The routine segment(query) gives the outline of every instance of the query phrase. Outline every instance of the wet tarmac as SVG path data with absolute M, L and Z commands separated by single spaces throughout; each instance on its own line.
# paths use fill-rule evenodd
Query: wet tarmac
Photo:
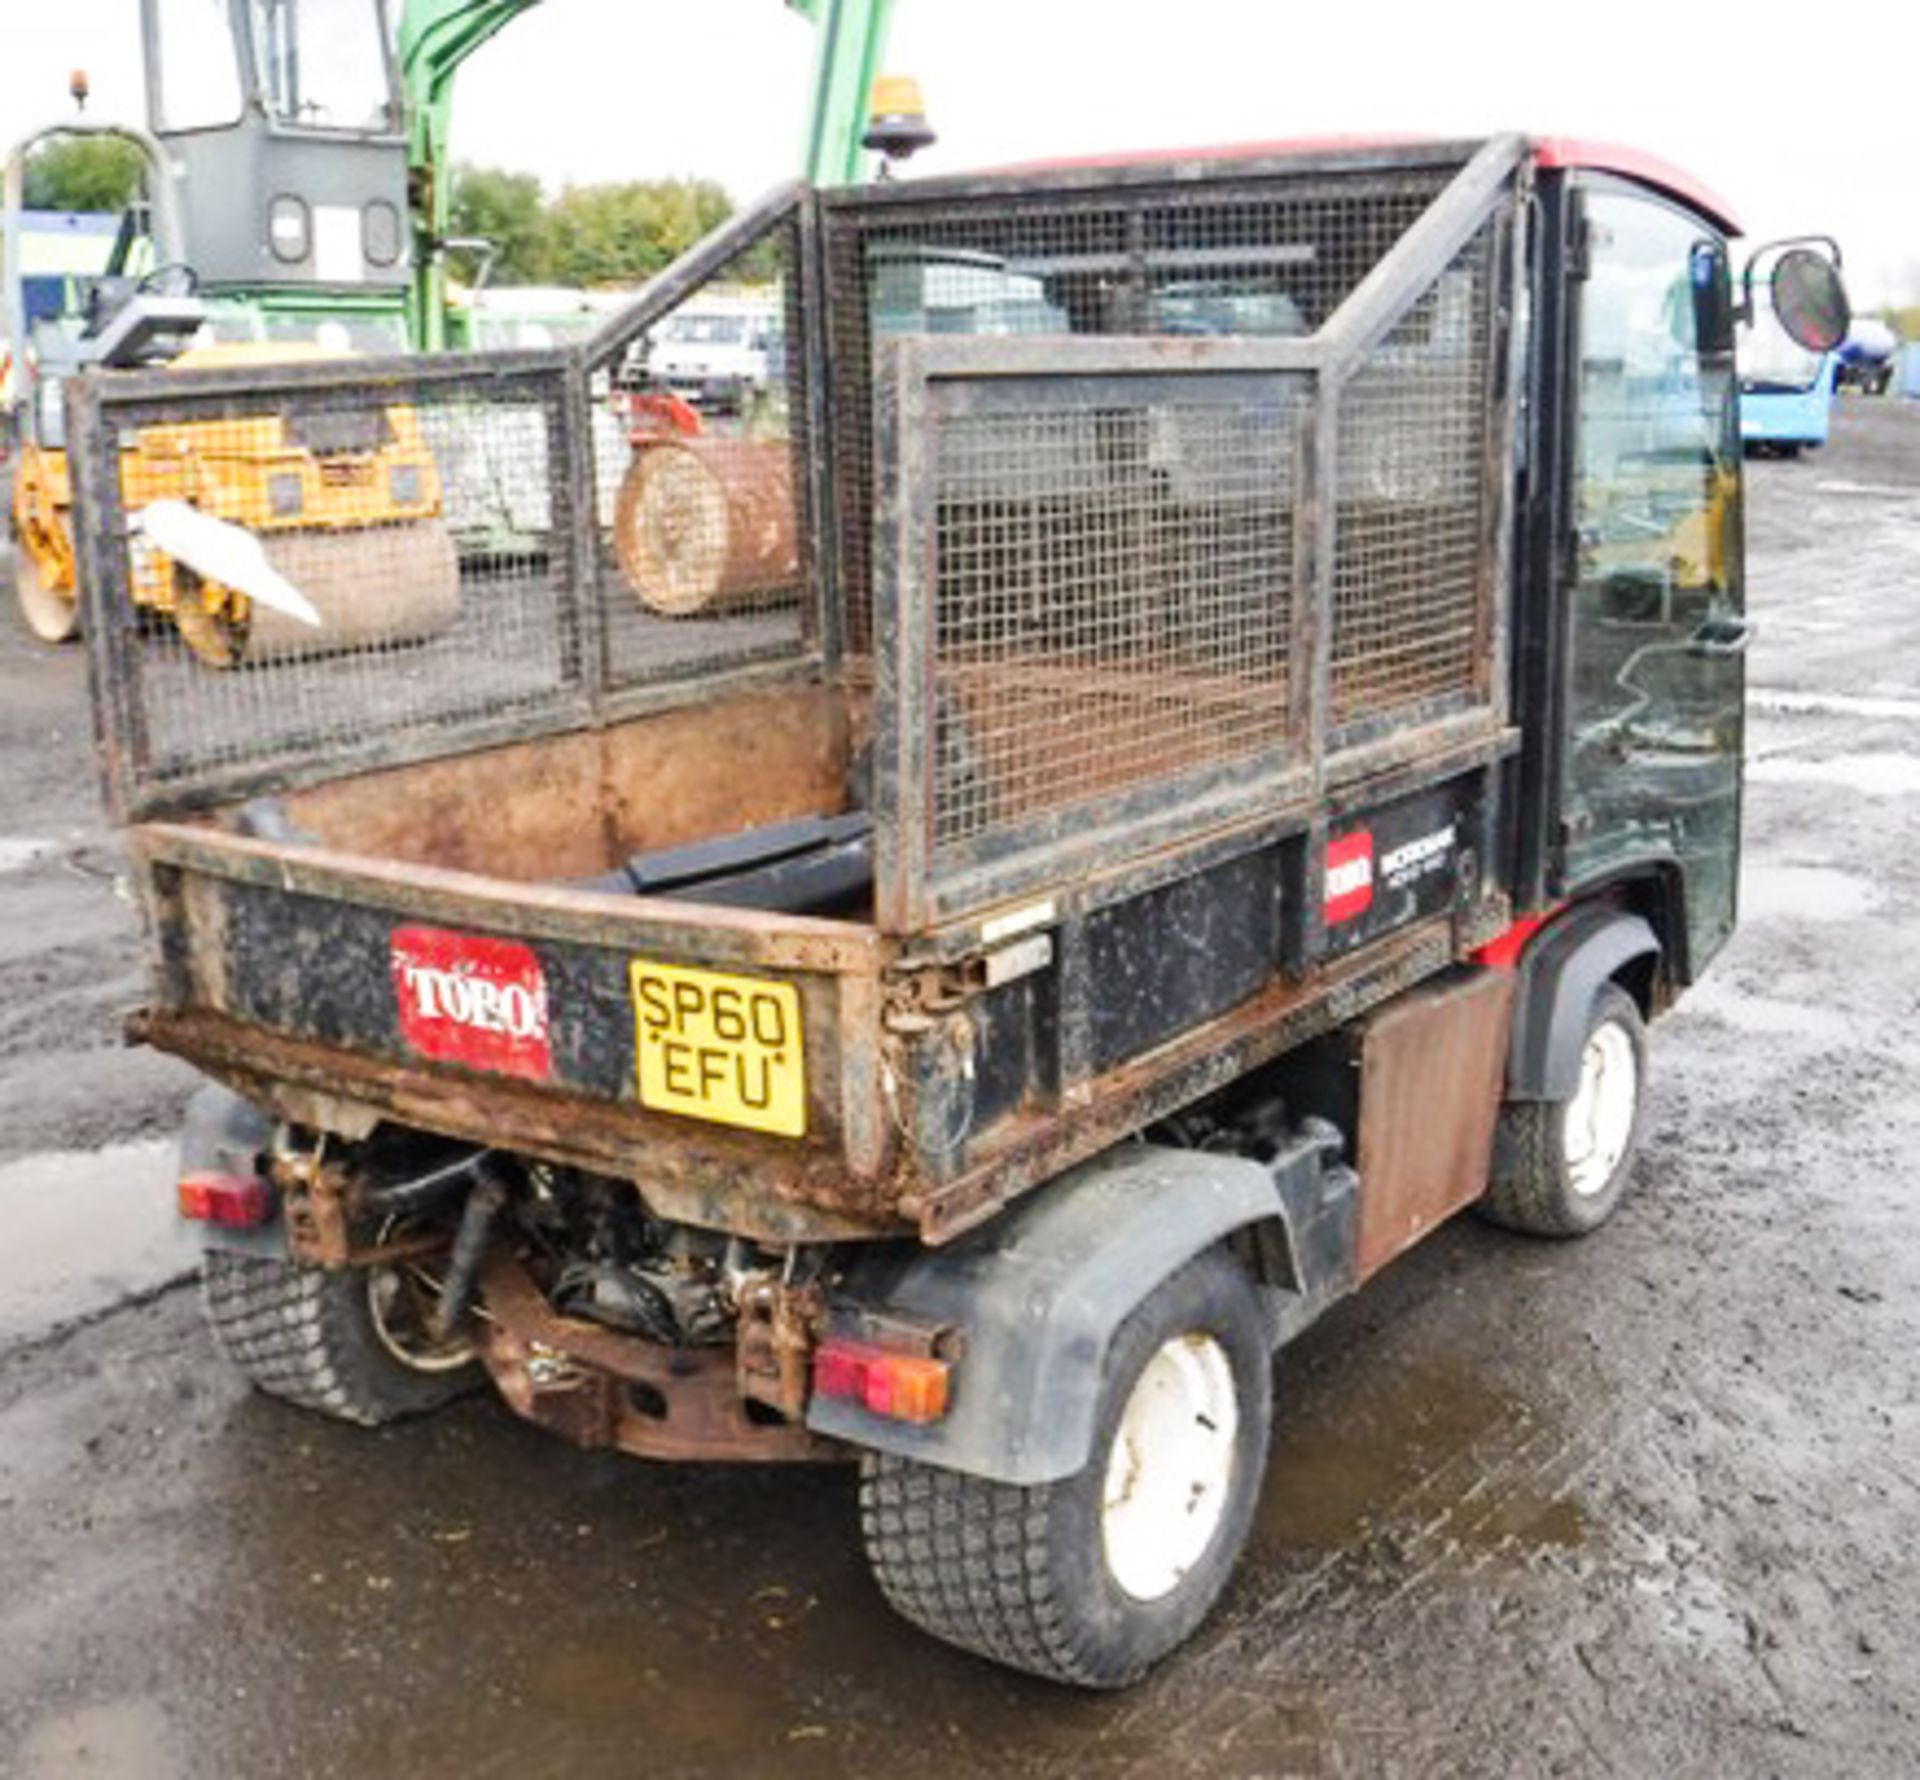
M 254 1398 L 214 1359 L 184 1288 L 0 1335 L 0 1765 L 6 1776 L 658 1775 L 1365 1776 L 1907 1776 L 1920 1761 L 1920 899 L 1920 405 L 1852 401 L 1819 459 L 1752 466 L 1753 699 L 1743 926 L 1706 985 L 1656 1031 L 1653 1127 L 1632 1195 L 1607 1230 L 1582 1244 L 1534 1244 L 1462 1219 L 1413 1252 L 1287 1351 L 1276 1384 L 1276 1451 L 1252 1553 L 1214 1622 L 1152 1680 L 1120 1698 L 1082 1698 L 955 1654 L 891 1619 L 864 1573 L 846 1474 L 661 1468 L 569 1450 L 478 1398 L 430 1420 L 369 1435 Z M 0 1201 L 49 1190 L 43 1154 L 162 1141 L 189 1082 L 165 1060 L 117 1048 L 117 1016 L 139 993 L 135 933 L 87 780 L 82 668 L 0 624 L 0 838 L 0 872 Z M 84 1227 L 52 1244 L 59 1267 L 99 1254 Z

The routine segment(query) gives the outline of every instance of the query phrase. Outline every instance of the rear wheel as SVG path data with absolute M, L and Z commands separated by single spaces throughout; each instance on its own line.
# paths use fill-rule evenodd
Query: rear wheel
M 1247 1538 L 1264 1471 L 1271 1421 L 1271 1373 L 1264 1318 L 1250 1277 L 1225 1251 L 1211 1251 L 1166 1280 L 1123 1324 L 1106 1356 L 1092 1457 L 1079 1474 L 1028 1488 L 1001 1484 L 889 1455 L 869 1455 L 863 1464 L 862 1516 L 869 1561 L 884 1593 L 897 1611 L 937 1637 L 1002 1663 L 1069 1684 L 1103 1688 L 1126 1686 L 1192 1634 L 1219 1597 Z
M 482 1370 L 464 1333 L 436 1340 L 428 1329 L 428 1314 L 439 1293 L 438 1265 L 413 1261 L 362 1268 L 320 1269 L 285 1260 L 209 1250 L 204 1257 L 203 1302 L 208 1322 L 225 1355 L 261 1390 L 304 1408 L 363 1425 L 376 1425 L 436 1408 L 478 1385 Z
M 1503 1108 L 1495 1176 L 1479 1208 L 1492 1221 L 1529 1234 L 1560 1237 L 1581 1235 L 1599 1227 L 1617 1208 L 1642 1140 L 1646 1102 L 1647 1058 L 1644 1023 L 1632 998 L 1616 984 L 1606 984 L 1596 997 L 1582 1045 L 1578 1083 L 1573 1097 L 1561 1102 L 1512 1102 Z
M 73 639 L 79 631 L 78 600 L 72 592 L 63 593 L 49 586 L 44 571 L 32 552 L 26 539 L 22 537 L 15 542 L 13 553 L 16 598 L 25 621 L 35 636 L 48 643 L 63 643 Z

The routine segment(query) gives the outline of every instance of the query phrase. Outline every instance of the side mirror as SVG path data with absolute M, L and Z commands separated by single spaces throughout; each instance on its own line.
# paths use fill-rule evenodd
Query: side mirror
M 1778 253 L 1768 281 L 1770 303 L 1785 333 L 1804 350 L 1823 354 L 1837 349 L 1847 336 L 1851 323 L 1851 309 L 1840 274 L 1841 254 L 1837 243 L 1826 237 L 1802 237 L 1764 244 L 1750 256 L 1743 273 L 1739 319 L 1750 324 L 1754 317 L 1753 285 L 1756 266 L 1766 254 Z M 1829 251 L 1818 251 L 1808 242 L 1817 242 Z
M 1823 255 L 1806 248 L 1795 248 L 1780 256 L 1770 280 L 1770 294 L 1777 317 L 1790 338 L 1809 351 L 1823 354 L 1837 349 L 1846 338 L 1851 322 L 1850 306 L 1837 266 Z

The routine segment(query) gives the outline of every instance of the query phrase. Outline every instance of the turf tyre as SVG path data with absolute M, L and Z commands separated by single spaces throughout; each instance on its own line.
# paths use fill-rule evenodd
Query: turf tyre
M 1489 1221 L 1524 1234 L 1565 1239 L 1590 1233 L 1611 1218 L 1624 1193 L 1644 1135 L 1647 1101 L 1647 1051 L 1645 1026 L 1635 1001 L 1619 986 L 1609 982 L 1597 994 L 1582 1041 L 1583 1071 L 1601 1029 L 1610 1029 L 1632 1061 L 1633 1099 L 1622 1148 L 1603 1180 L 1582 1186 L 1570 1161 L 1569 1119 L 1577 1115 L 1581 1097 L 1560 1101 L 1511 1101 L 1502 1107 L 1493 1178 L 1477 1208 Z
M 396 1357 L 376 1329 L 366 1269 L 327 1270 L 276 1259 L 211 1250 L 203 1256 L 202 1295 L 205 1317 L 223 1353 L 258 1389 L 294 1405 L 350 1423 L 373 1426 L 428 1412 L 479 1386 L 484 1373 L 476 1360 L 431 1371 L 408 1365 Z
M 1265 1319 L 1252 1280 L 1228 1252 L 1213 1249 L 1165 1280 L 1121 1325 L 1105 1358 L 1091 1461 L 1078 1473 L 1057 1482 L 1024 1487 L 995 1482 L 890 1454 L 864 1455 L 860 1496 L 863 1535 L 872 1572 L 890 1605 L 922 1630 L 998 1663 L 1062 1683 L 1101 1690 L 1129 1686 L 1193 1633 L 1223 1592 L 1249 1533 L 1266 1461 L 1271 1422 L 1271 1366 Z M 1148 1363 L 1172 1343 L 1198 1339 L 1214 1343 L 1230 1367 L 1235 1418 L 1223 1505 L 1206 1546 L 1168 1593 L 1138 1600 L 1118 1584 L 1109 1558 L 1105 1509 L 1111 1459 L 1124 1415 Z

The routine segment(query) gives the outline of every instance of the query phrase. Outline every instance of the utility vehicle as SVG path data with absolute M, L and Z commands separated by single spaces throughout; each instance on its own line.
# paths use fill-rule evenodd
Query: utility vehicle
M 862 1537 L 885 1596 L 928 1631 L 997 1660 L 1088 1687 L 1127 1684 L 1194 1631 L 1225 1585 L 1252 1521 L 1270 1438 L 1272 1354 L 1459 1209 L 1544 1237 L 1594 1230 L 1625 1192 L 1645 1118 L 1646 1026 L 1706 967 L 1735 922 L 1745 619 L 1734 324 L 1756 295 L 1729 274 L 1728 210 L 1678 171 L 1614 148 L 1503 136 L 1490 141 L 1254 147 L 769 195 L 664 273 L 588 342 L 566 350 L 86 380 L 69 391 L 101 749 L 151 925 L 152 994 L 133 1031 L 213 1077 L 184 1134 L 180 1207 L 205 1229 L 207 1314 L 224 1349 L 265 1391 L 349 1421 L 384 1422 L 490 1380 L 514 1410 L 576 1442 L 664 1460 L 856 1460 Z M 210 413 L 273 412 L 306 425 L 399 402 L 438 440 L 508 410 L 555 522 L 540 556 L 463 560 L 458 622 L 430 641 L 184 677 L 131 598 L 137 539 L 117 463 L 127 436 Z M 621 368 L 641 335 L 747 269 L 781 288 L 784 354 L 754 463 L 680 505 L 666 487 L 646 524 L 656 572 L 711 577 L 715 597 L 669 611 L 636 595 L 599 492 L 625 469 Z M 1806 249 L 1778 256 L 1769 292 L 1790 332 L 1826 351 L 1847 326 L 1834 268 Z M 757 564 L 751 598 L 725 597 L 736 562 Z

